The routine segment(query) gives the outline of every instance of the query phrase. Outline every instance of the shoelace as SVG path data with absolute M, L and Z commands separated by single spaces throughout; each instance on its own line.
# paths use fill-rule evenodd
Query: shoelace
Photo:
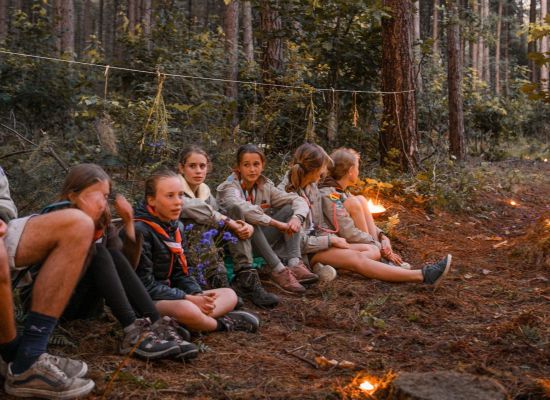
M 45 366 L 57 375 L 60 375 L 61 380 L 62 379 L 68 379 L 68 377 L 63 370 L 60 369 L 55 363 L 55 361 L 59 361 L 59 360 L 56 356 L 48 355 L 46 359 L 50 362 L 45 362 Z

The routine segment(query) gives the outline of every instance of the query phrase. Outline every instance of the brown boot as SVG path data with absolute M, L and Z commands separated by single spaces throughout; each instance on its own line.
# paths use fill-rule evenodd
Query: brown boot
M 291 267 L 289 266 L 288 268 L 292 273 L 300 284 L 311 284 L 315 283 L 319 281 L 319 276 L 309 270 L 305 264 L 301 261 L 296 265 Z
M 297 280 L 296 278 L 288 268 L 284 268 L 279 272 L 272 272 L 270 276 L 273 283 L 283 291 L 295 294 L 303 294 L 306 290 Z

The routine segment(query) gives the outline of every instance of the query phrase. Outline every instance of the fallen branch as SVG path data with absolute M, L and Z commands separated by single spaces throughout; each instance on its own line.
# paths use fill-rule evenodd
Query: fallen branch
M 299 355 L 293 353 L 285 349 L 284 351 L 283 349 L 283 353 L 290 355 L 298 359 L 307 363 L 311 366 L 316 369 L 318 369 L 318 365 L 314 362 L 306 358 Z

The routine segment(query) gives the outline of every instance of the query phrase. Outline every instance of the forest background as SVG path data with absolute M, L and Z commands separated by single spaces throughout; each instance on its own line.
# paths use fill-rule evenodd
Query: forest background
M 329 1 L 303 0 L 284 1 L 66 0 L 0 0 L 0 124 L 1 163 L 9 173 L 22 214 L 50 202 L 68 166 L 80 162 L 97 162 L 109 168 L 121 191 L 138 198 L 141 193 L 139 181 L 147 172 L 162 163 L 173 165 L 179 150 L 187 143 L 199 143 L 213 155 L 215 167 L 208 182 L 219 183 L 230 171 L 237 146 L 250 141 L 266 148 L 271 173 L 280 174 L 295 148 L 305 140 L 314 140 L 329 149 L 348 145 L 360 151 L 370 176 L 388 180 L 407 177 L 416 182 L 415 193 L 439 199 L 455 209 L 461 204 L 454 194 L 467 192 L 470 178 L 464 179 L 466 156 L 491 162 L 511 157 L 549 158 L 548 39 L 547 0 L 524 2 L 516 0 Z M 21 54 L 64 59 L 67 63 L 30 57 Z M 451 179 L 436 179 L 433 170 Z

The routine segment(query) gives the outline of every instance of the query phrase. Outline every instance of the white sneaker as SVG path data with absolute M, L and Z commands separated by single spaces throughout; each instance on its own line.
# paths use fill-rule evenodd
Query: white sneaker
M 337 277 L 337 273 L 334 267 L 320 263 L 316 263 L 312 268 L 312 271 L 319 276 L 320 281 L 325 282 L 329 282 L 333 280 Z

